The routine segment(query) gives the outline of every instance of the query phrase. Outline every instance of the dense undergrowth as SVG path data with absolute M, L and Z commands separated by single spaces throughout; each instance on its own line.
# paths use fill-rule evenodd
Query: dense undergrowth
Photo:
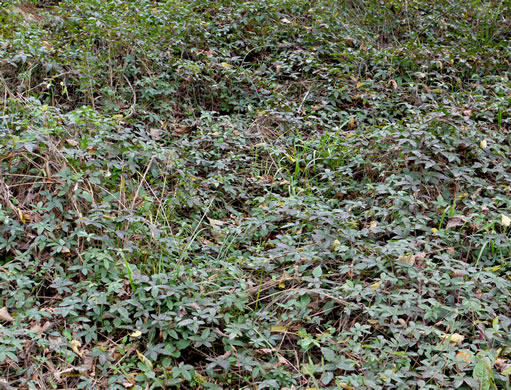
M 506 389 L 511 371 L 511 158 L 511 44 L 510 1 L 279 0 L 233 1 L 74 0 L 21 2 L 0 1 L 0 389 L 101 388 L 262 389 Z

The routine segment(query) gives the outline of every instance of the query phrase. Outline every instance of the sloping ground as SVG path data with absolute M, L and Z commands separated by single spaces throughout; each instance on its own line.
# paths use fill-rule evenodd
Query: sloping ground
M 256 389 L 370 389 L 507 388 L 511 371 L 511 160 L 510 6 L 508 1 L 306 1 L 162 1 L 64 0 L 59 3 L 2 1 L 0 20 L 0 388 L 37 389 L 107 388 Z

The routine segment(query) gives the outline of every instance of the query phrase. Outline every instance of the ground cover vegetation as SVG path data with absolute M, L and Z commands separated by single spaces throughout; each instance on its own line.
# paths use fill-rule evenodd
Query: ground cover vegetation
M 408 0 L 277 0 L 233 1 L 75 0 L 22 2 L 3 0 L 0 7 L 0 389 L 142 389 L 165 388 L 196 389 L 508 389 L 511 372 L 511 160 L 511 46 L 510 1 Z

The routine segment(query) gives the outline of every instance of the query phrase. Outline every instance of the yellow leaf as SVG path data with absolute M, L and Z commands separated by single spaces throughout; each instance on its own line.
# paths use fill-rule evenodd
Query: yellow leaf
M 125 192 L 126 187 L 125 183 L 125 179 L 123 175 L 121 175 L 120 186 L 120 193 Z
M 436 228 L 432 228 L 431 230 L 433 234 L 439 233 L 437 232 L 440 231 Z
M 43 40 L 42 43 L 44 47 L 50 51 L 54 51 L 53 47 L 51 45 L 48 41 Z
M 456 358 L 461 359 L 462 359 L 467 362 L 470 362 L 471 360 L 471 356 L 472 356 L 470 352 L 462 351 L 461 351 L 456 354 Z
M 485 267 L 484 269 L 485 271 L 496 272 L 501 268 L 501 265 L 498 265 L 490 267 Z
M 287 153 L 285 153 L 285 155 L 291 163 L 295 163 L 296 161 L 296 159 L 294 157 Z
M 415 255 L 409 255 L 407 256 L 400 256 L 398 259 L 398 261 L 407 263 L 414 266 L 416 257 Z
M 508 227 L 511 225 L 511 218 L 506 215 L 502 214 L 501 218 L 501 222 L 503 226 Z
M 355 388 L 349 385 L 342 383 L 339 384 L 339 385 L 342 389 L 347 390 L 355 390 Z
M 73 352 L 77 354 L 77 355 L 81 357 L 82 355 L 80 351 L 79 352 L 79 348 L 82 345 L 80 341 L 78 340 L 73 339 L 71 342 L 71 348 Z
M 22 224 L 27 224 L 25 223 L 30 222 L 30 216 L 23 212 L 21 209 L 17 208 L 16 208 L 19 219 Z
M 381 282 L 377 282 L 373 284 L 372 283 L 369 287 L 373 290 L 376 290 L 380 288 L 381 286 Z
M 336 241 L 335 239 L 332 245 L 333 250 L 338 250 L 341 246 L 341 245 L 340 241 L 336 239 Z
M 139 338 L 142 334 L 140 330 L 138 330 L 134 331 L 134 332 L 130 334 L 130 337 L 137 338 Z
M 456 344 L 461 343 L 464 339 L 465 337 L 462 335 L 455 333 L 451 334 L 446 334 L 441 337 L 445 340 L 447 340 L 452 344 Z
M 348 123 L 347 127 L 348 127 L 349 130 L 353 130 L 354 129 L 356 125 L 356 121 L 355 117 L 352 117 Z
M 376 228 L 378 224 L 377 221 L 371 221 L 370 223 L 370 227 L 372 228 Z
M 284 326 L 280 325 L 275 325 L 270 328 L 270 331 L 276 333 L 286 333 L 288 330 L 288 328 Z
M 228 69 L 232 69 L 232 65 L 231 65 L 226 62 L 223 62 L 220 64 L 223 68 Z
M 141 353 L 137 350 L 136 352 L 138 357 L 141 362 L 145 364 L 151 369 L 153 369 L 153 365 L 151 361 Z
M 508 376 L 511 376 L 511 365 L 508 366 L 510 367 L 508 367 L 501 372 L 501 374 Z

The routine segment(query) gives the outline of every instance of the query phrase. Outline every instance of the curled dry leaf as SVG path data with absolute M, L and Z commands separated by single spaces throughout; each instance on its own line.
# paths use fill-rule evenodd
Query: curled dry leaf
M 399 317 L 398 321 L 403 327 L 405 330 L 407 327 L 407 323 L 404 319 L 400 318 Z
M 36 333 L 42 334 L 52 327 L 52 323 L 49 321 L 47 321 L 42 325 L 38 323 L 37 323 L 30 328 L 30 330 Z
M 173 130 L 174 133 L 177 134 L 182 135 L 180 134 L 185 134 L 193 130 L 195 126 L 189 126 L 179 125 L 181 126 L 176 126 Z
M 506 359 L 498 358 L 500 359 L 496 359 L 493 364 L 494 364 L 495 368 L 496 368 L 502 373 L 507 372 L 509 369 L 509 373 L 503 375 L 511 375 L 511 363 L 509 363 L 507 359 Z
M 0 307 L 0 320 L 3 321 L 10 322 L 14 322 L 14 318 L 10 315 L 7 308 L 6 307 L 2 307 L 1 309 Z
M 211 218 L 208 217 L 208 220 L 210 224 L 213 228 L 219 228 L 225 224 L 225 222 L 224 221 Z
M 292 366 L 288 360 L 281 355 L 278 355 L 278 361 L 277 366 Z
M 76 377 L 83 376 L 87 375 L 85 367 L 71 367 L 66 369 L 65 369 L 54 373 L 55 377 L 55 379 L 59 382 L 61 382 L 64 378 L 69 377 Z
M 151 361 L 144 355 L 137 350 L 136 349 L 136 353 L 140 361 L 145 364 L 151 369 L 153 369 L 153 365 Z
M 198 311 L 199 310 L 201 309 L 200 305 L 199 305 L 196 303 L 188 303 L 190 304 L 185 304 L 185 306 L 193 309 Z
M 77 355 L 81 357 L 82 355 L 80 351 L 79 350 L 79 346 L 80 348 L 82 344 L 81 343 L 79 340 L 73 339 L 71 342 L 71 348 L 73 352 L 77 354 Z
M 77 141 L 73 139 L 66 139 L 67 144 L 68 144 L 73 147 L 75 147 L 79 144 L 78 141 Z

